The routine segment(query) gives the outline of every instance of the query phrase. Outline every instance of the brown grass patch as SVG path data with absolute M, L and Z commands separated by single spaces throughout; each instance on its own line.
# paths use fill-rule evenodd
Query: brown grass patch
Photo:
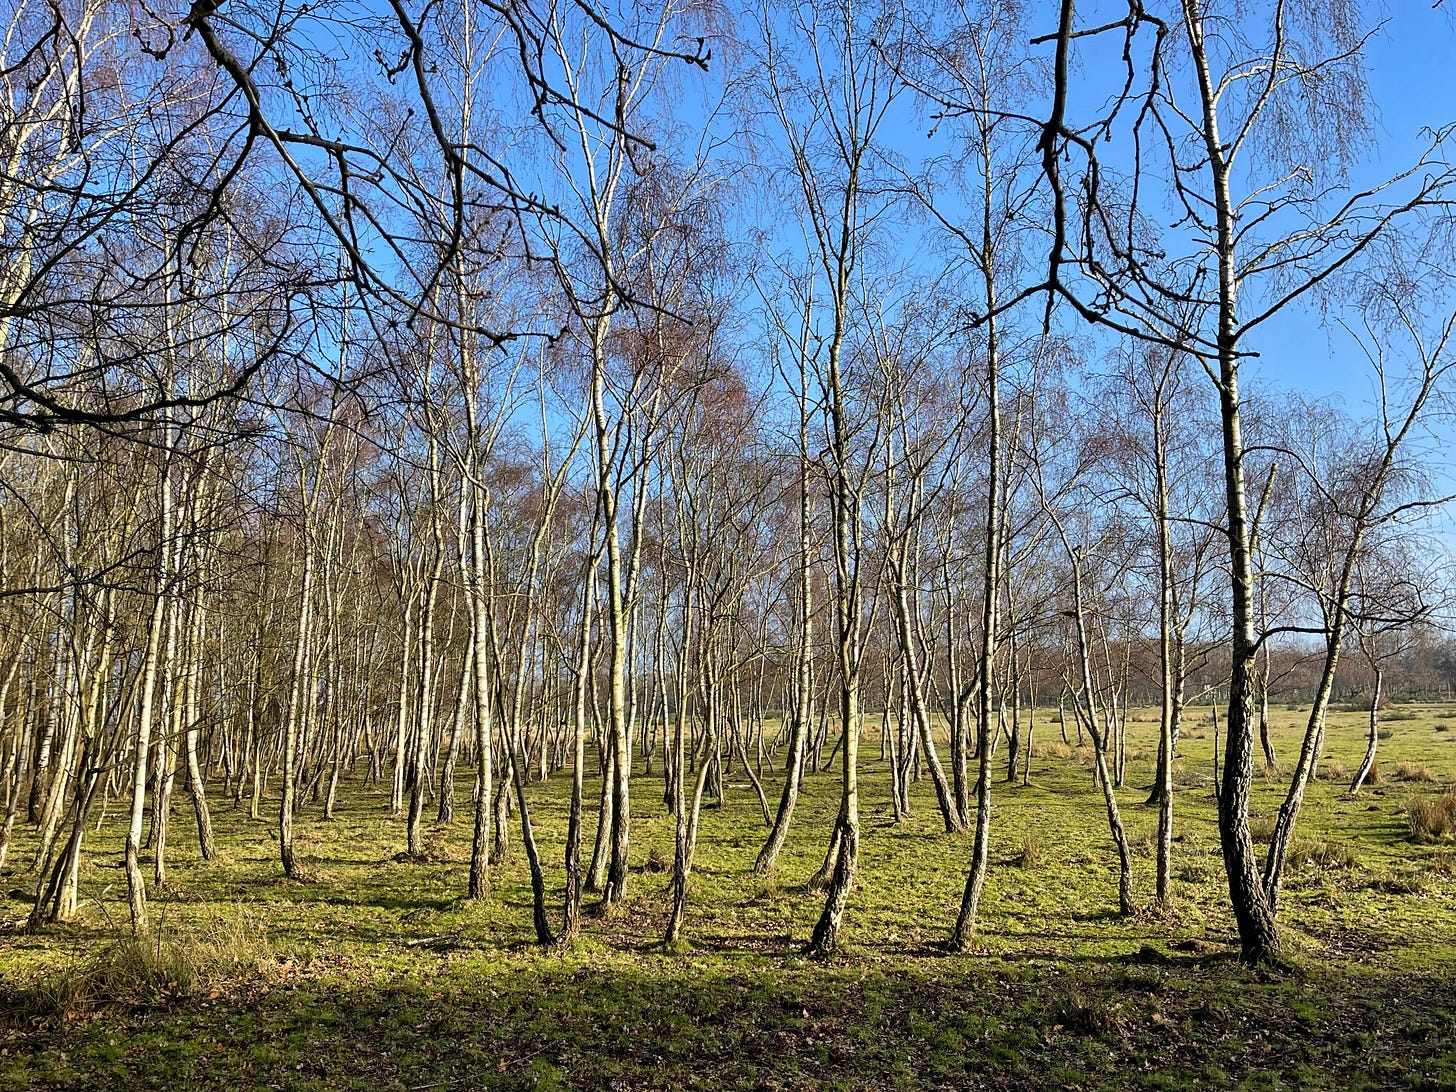
M 1403 761 L 1398 764 L 1394 776 L 1396 780 L 1411 782 L 1432 783 L 1437 781 L 1436 773 L 1428 766 L 1407 761 Z
M 1212 776 L 1200 770 L 1195 770 L 1184 761 L 1178 760 L 1173 763 L 1172 774 L 1173 780 L 1176 785 L 1184 787 L 1199 787 L 1208 785 L 1212 783 Z
M 1349 843 L 1337 840 L 1315 839 L 1296 839 L 1289 848 L 1288 859 L 1291 863 L 1309 865 L 1326 869 L 1347 870 L 1359 867 L 1359 858 Z
M 1451 789 L 1439 797 L 1413 796 L 1406 802 L 1406 816 L 1410 836 L 1418 841 L 1429 842 L 1448 840 L 1456 835 L 1456 789 Z
M 1045 758 L 1049 757 L 1061 759 L 1070 759 L 1075 752 L 1071 746 L 1058 740 L 1053 742 L 1047 743 L 1034 742 L 1031 747 L 1031 754 L 1033 758 Z
M 117 1008 L 164 1006 L 182 999 L 216 996 L 241 979 L 256 974 L 275 961 L 268 947 L 266 930 L 237 916 L 229 920 L 220 919 L 198 933 L 127 937 L 104 946 L 87 957 L 47 973 L 6 998 L 11 1016 L 24 1019 L 80 1019 L 91 1013 Z
M 1267 844 L 1271 842 L 1276 828 L 1277 821 L 1275 816 L 1251 816 L 1248 823 L 1250 834 L 1254 842 L 1258 844 Z
M 1040 840 L 1035 834 L 1028 834 L 1022 843 L 1021 847 L 1013 859 L 1013 863 L 1017 868 L 1028 869 L 1036 867 L 1042 860 L 1042 848 Z

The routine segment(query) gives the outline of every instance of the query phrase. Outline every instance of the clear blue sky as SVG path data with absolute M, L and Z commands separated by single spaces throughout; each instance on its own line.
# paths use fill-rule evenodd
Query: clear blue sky
M 1371 185 L 1405 168 L 1417 158 L 1425 145 L 1421 131 L 1456 123 L 1456 83 L 1452 77 L 1451 58 L 1456 49 L 1456 27 L 1445 8 L 1434 9 L 1428 0 L 1396 0 L 1388 6 L 1385 28 L 1372 43 L 1368 53 L 1371 93 L 1380 113 L 1375 125 L 1375 144 L 1361 157 L 1354 183 Z M 1322 328 L 1318 315 L 1296 308 L 1263 331 L 1255 340 L 1263 359 L 1251 363 L 1247 370 L 1260 379 L 1342 399 L 1353 414 L 1371 408 L 1373 391 L 1370 366 L 1344 333 Z

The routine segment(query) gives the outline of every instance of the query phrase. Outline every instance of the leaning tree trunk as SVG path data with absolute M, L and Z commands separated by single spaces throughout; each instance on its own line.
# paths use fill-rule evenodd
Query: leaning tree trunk
M 543 870 L 535 840 L 525 788 L 525 771 L 528 760 L 519 733 L 507 732 L 513 738 L 509 741 L 510 753 L 510 773 L 516 796 L 523 842 L 528 863 L 533 900 L 533 921 L 537 942 L 543 946 L 552 944 L 554 939 L 549 922 Z
M 1002 502 L 1001 416 L 999 390 L 999 346 L 991 228 L 991 187 L 987 184 L 983 197 L 983 226 L 979 258 L 987 309 L 986 381 L 988 424 L 986 513 L 982 557 L 983 566 L 982 613 L 978 673 L 977 737 L 979 756 L 976 821 L 971 864 L 950 943 L 951 950 L 962 951 L 968 948 L 975 926 L 989 861 L 992 769 L 991 753 L 995 730 L 992 720 L 992 684 L 999 623 L 999 592 L 1001 580 Z M 983 142 L 982 155 L 983 178 L 991 178 L 990 147 Z
M 625 897 L 630 846 L 630 741 L 627 735 L 627 610 L 623 592 L 624 569 L 619 532 L 619 497 L 613 477 L 614 457 L 613 442 L 615 434 L 609 423 L 606 406 L 606 319 L 595 322 L 592 331 L 591 406 L 595 426 L 597 487 L 607 566 L 607 635 L 609 652 L 607 747 L 610 760 L 605 776 L 602 823 L 609 823 L 605 881 L 602 885 L 604 902 L 610 906 Z M 606 808 L 610 796 L 610 812 Z
M 808 950 L 819 955 L 830 953 L 837 944 L 858 861 L 860 829 L 858 790 L 858 769 L 861 633 L 858 540 L 859 500 L 849 480 L 849 439 L 839 367 L 844 333 L 843 302 L 847 297 L 848 268 L 841 253 L 837 291 L 836 326 L 829 353 L 828 395 L 834 480 L 832 485 L 833 533 L 837 587 L 837 627 L 840 694 L 842 769 L 842 792 L 835 832 L 831 839 L 839 842 L 829 880 L 824 907 L 813 931 Z
M 1098 712 L 1092 671 L 1082 583 L 1082 558 L 1061 529 L 1061 523 L 1053 516 L 1065 547 L 1072 569 L 1073 609 L 1088 730 L 1092 740 L 1096 779 L 1101 787 L 1109 829 L 1118 854 L 1119 866 L 1119 913 L 1125 917 L 1134 913 L 1131 885 L 1132 865 L 1130 848 L 1106 760 L 1106 738 L 1098 724 Z
M 170 595 L 170 567 L 173 507 L 171 475 L 171 451 L 170 446 L 163 462 L 160 491 L 161 510 L 159 555 L 156 590 L 142 674 L 142 688 L 137 719 L 137 735 L 134 749 L 133 790 L 129 823 L 125 843 L 125 872 L 127 880 L 130 920 L 134 934 L 145 930 L 147 923 L 145 881 L 141 871 L 139 856 L 145 815 L 147 778 L 163 633 L 166 626 Z
M 786 839 L 798 797 L 803 772 L 807 739 L 810 727 L 814 683 L 812 665 L 813 646 L 812 589 L 810 558 L 811 538 L 811 509 L 808 492 L 809 483 L 807 459 L 807 393 L 802 391 L 800 402 L 800 527 L 798 589 L 800 625 L 795 668 L 795 705 L 791 724 L 787 768 L 779 805 L 771 832 L 755 863 L 755 873 L 764 874 L 772 868 Z
M 436 614 L 445 558 L 444 540 L 440 512 L 441 479 L 437 443 L 432 431 L 429 441 L 430 521 L 430 544 L 434 555 L 424 588 L 419 637 L 419 670 L 416 702 L 418 727 L 413 758 L 406 828 L 408 856 L 417 859 L 424 855 L 423 835 L 425 796 L 438 749 L 435 733 Z
M 581 862 L 585 752 L 585 744 L 589 704 L 591 696 L 591 643 L 594 597 L 592 586 L 596 566 L 594 557 L 586 568 L 582 601 L 582 614 L 578 638 L 578 658 L 574 689 L 572 740 L 573 770 L 565 854 L 565 864 L 567 878 L 563 925 L 561 937 L 563 942 L 571 942 L 579 934 L 584 877 Z
M 294 845 L 294 818 L 297 771 L 296 755 L 304 704 L 311 696 L 311 687 L 307 678 L 308 648 L 312 633 L 312 608 L 314 573 L 314 552 L 306 532 L 304 547 L 305 551 L 299 619 L 295 639 L 293 677 L 285 726 L 281 764 L 281 796 L 278 825 L 281 864 L 287 878 L 296 878 L 298 873 Z
M 680 807 L 676 819 L 674 864 L 672 890 L 672 908 L 665 936 L 666 943 L 674 944 L 679 941 L 686 908 L 687 886 L 691 872 L 703 797 L 713 763 L 705 758 L 698 770 L 690 807 Z M 710 665 L 711 649 L 701 648 L 700 655 L 703 659 L 701 686 L 704 716 L 704 735 L 710 753 L 716 752 L 719 744 L 718 735 L 717 685 Z M 683 764 L 680 760 L 677 764 L 678 795 L 681 800 L 685 788 L 682 774 Z M 680 715 L 677 733 L 678 747 L 682 746 L 686 718 Z
M 217 854 L 204 776 L 198 754 L 199 735 L 201 674 L 203 670 L 203 655 L 207 624 L 206 602 L 200 587 L 191 611 L 191 625 L 187 643 L 187 662 L 183 683 L 182 706 L 182 738 L 189 794 L 192 801 L 200 852 L 203 860 L 212 860 Z M 194 562 L 200 584 L 204 576 L 208 559 L 206 549 L 200 540 L 194 548 Z M 209 513 L 213 507 L 209 504 L 202 510 Z
M 1338 666 L 1348 612 L 1348 602 L 1362 536 L 1357 532 L 1349 545 L 1333 600 L 1330 606 L 1325 657 L 1301 748 L 1285 799 L 1280 807 L 1266 858 L 1263 880 L 1264 891 L 1271 913 L 1276 912 L 1284 869 L 1295 826 L 1309 781 L 1313 778 L 1323 742 L 1326 716 Z
M 1374 767 L 1376 759 L 1378 740 L 1379 710 L 1383 688 L 1383 664 L 1377 663 L 1374 669 L 1374 684 L 1369 711 L 1367 745 L 1362 761 L 1353 778 L 1349 790 L 1350 795 L 1357 795 Z
M 902 542 L 896 549 L 900 552 L 898 564 L 892 561 L 896 586 L 894 600 L 895 619 L 901 651 L 905 661 L 904 684 L 921 751 L 929 771 L 946 832 L 955 833 L 964 829 L 955 802 L 953 790 L 943 770 L 934 741 L 929 712 L 925 699 L 921 664 L 910 622 L 910 607 L 904 576 L 904 546 Z

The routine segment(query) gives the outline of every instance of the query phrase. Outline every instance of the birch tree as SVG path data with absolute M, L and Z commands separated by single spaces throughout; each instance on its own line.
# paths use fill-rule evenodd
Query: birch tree
M 1224 529 L 1228 544 L 1231 673 L 1220 806 L 1221 846 L 1244 959 L 1253 962 L 1279 958 L 1280 939 L 1247 826 L 1259 643 L 1253 561 L 1254 507 L 1248 496 L 1241 379 L 1243 364 L 1262 327 L 1286 311 L 1305 306 L 1355 266 L 1371 245 L 1443 198 L 1454 176 L 1443 161 L 1444 133 L 1415 165 L 1382 182 L 1362 187 L 1350 183 L 1351 152 L 1367 134 L 1363 52 L 1369 36 L 1359 4 L 1273 3 L 1244 12 L 1216 0 L 1130 7 L 1125 18 L 1100 26 L 1079 25 L 1073 0 L 1062 0 L 1056 32 L 1041 40 L 1053 45 L 1054 90 L 1041 146 L 1044 173 L 1054 204 L 1047 279 L 1030 291 L 1046 293 L 1048 311 L 1059 300 L 1089 322 L 1187 353 L 1205 370 L 1218 397 L 1223 445 Z M 1075 99 L 1070 74 L 1075 52 L 1110 39 L 1126 44 L 1125 78 L 1104 111 Z M 1104 150 L 1115 136 L 1131 140 L 1132 168 L 1122 170 Z M 1086 182 L 1074 205 L 1063 171 L 1064 157 L 1077 164 Z M 1152 203 L 1155 191 L 1175 208 L 1177 223 L 1168 223 Z M 1162 189 L 1154 185 L 1153 163 L 1160 163 Z
M 787 148 L 786 184 L 797 191 L 806 246 L 822 277 L 825 311 L 821 336 L 826 347 L 817 380 L 821 405 L 835 591 L 836 680 L 842 769 L 840 806 L 825 861 L 828 878 L 825 905 L 809 943 L 811 951 L 827 953 L 836 947 L 858 862 L 860 833 L 858 752 L 861 723 L 861 672 L 865 638 L 863 553 L 863 492 L 877 438 L 858 419 L 848 365 L 853 336 L 854 294 L 865 250 L 885 205 L 873 186 L 878 136 L 895 103 L 896 89 L 892 71 L 870 43 L 873 16 L 844 3 L 828 3 L 783 13 L 767 7 L 759 14 L 769 106 Z

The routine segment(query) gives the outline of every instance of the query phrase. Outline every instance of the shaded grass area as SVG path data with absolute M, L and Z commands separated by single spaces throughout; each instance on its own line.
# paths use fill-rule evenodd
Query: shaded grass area
M 396 860 L 404 835 L 379 788 L 347 784 L 336 821 L 325 824 L 315 803 L 298 812 L 306 882 L 283 880 L 270 825 L 218 806 L 219 860 L 199 860 L 183 792 L 176 794 L 169 887 L 153 894 L 153 930 L 135 941 L 127 938 L 117 805 L 86 848 L 80 921 L 31 936 L 17 929 L 32 887 L 25 834 L 0 882 L 0 1088 L 545 1088 L 1392 1087 L 1456 1088 L 1456 883 L 1450 848 L 1411 840 L 1406 813 L 1413 794 L 1440 794 L 1456 773 L 1450 708 L 1404 707 L 1381 754 L 1433 770 L 1437 784 L 1378 784 L 1352 800 L 1338 780 L 1312 785 L 1280 911 L 1295 966 L 1275 973 L 1237 966 L 1214 822 L 1211 740 L 1194 714 L 1182 747 L 1174 868 L 1179 899 L 1169 913 L 1116 918 L 1116 865 L 1084 751 L 1054 743 L 1034 757 L 1030 786 L 996 784 L 993 855 L 977 952 L 952 958 L 939 949 L 954 919 L 971 843 L 942 833 L 928 783 L 917 784 L 913 818 L 892 824 L 884 765 L 866 762 L 863 859 L 849 914 L 847 951 L 825 964 L 799 957 L 821 904 L 802 884 L 820 863 L 837 799 L 833 774 L 812 775 L 779 869 L 766 879 L 750 872 L 765 833 L 751 788 L 730 776 L 725 808 L 705 811 L 684 951 L 662 951 L 669 878 L 645 862 L 671 859 L 672 827 L 655 777 L 634 780 L 633 872 L 625 905 L 592 921 L 572 951 L 540 951 L 531 945 L 529 882 L 519 848 L 495 870 L 489 900 L 463 900 L 469 847 L 468 790 L 462 787 L 455 825 L 432 827 L 424 861 Z M 1128 786 L 1120 793 L 1136 851 L 1138 897 L 1151 898 L 1154 810 L 1141 805 L 1152 777 L 1151 720 L 1133 723 Z M 531 785 L 533 811 L 559 917 L 567 777 Z M 1364 715 L 1351 710 L 1331 722 L 1327 763 L 1357 764 Z M 1255 829 L 1277 809 L 1284 781 L 1271 775 L 1255 782 Z M 1276 712 L 1280 752 L 1293 754 L 1302 716 Z M 1037 738 L 1061 738 L 1043 716 Z
M 856 956 L 824 968 L 783 962 L 651 958 L 634 964 L 573 958 L 493 964 L 426 958 L 409 975 L 375 978 L 335 967 L 289 968 L 217 1002 L 135 1012 L 29 1040 L 38 1055 L 0 1070 L 8 1088 L 197 1088 L 280 1087 L 304 1089 L 545 1088 L 848 1088 L 1171 1087 L 1448 1086 L 1456 1063 L 1448 986 L 1432 977 L 1405 976 L 1396 992 L 1386 976 L 1258 975 L 1225 960 L 1079 967 L 1043 961 L 880 960 Z

